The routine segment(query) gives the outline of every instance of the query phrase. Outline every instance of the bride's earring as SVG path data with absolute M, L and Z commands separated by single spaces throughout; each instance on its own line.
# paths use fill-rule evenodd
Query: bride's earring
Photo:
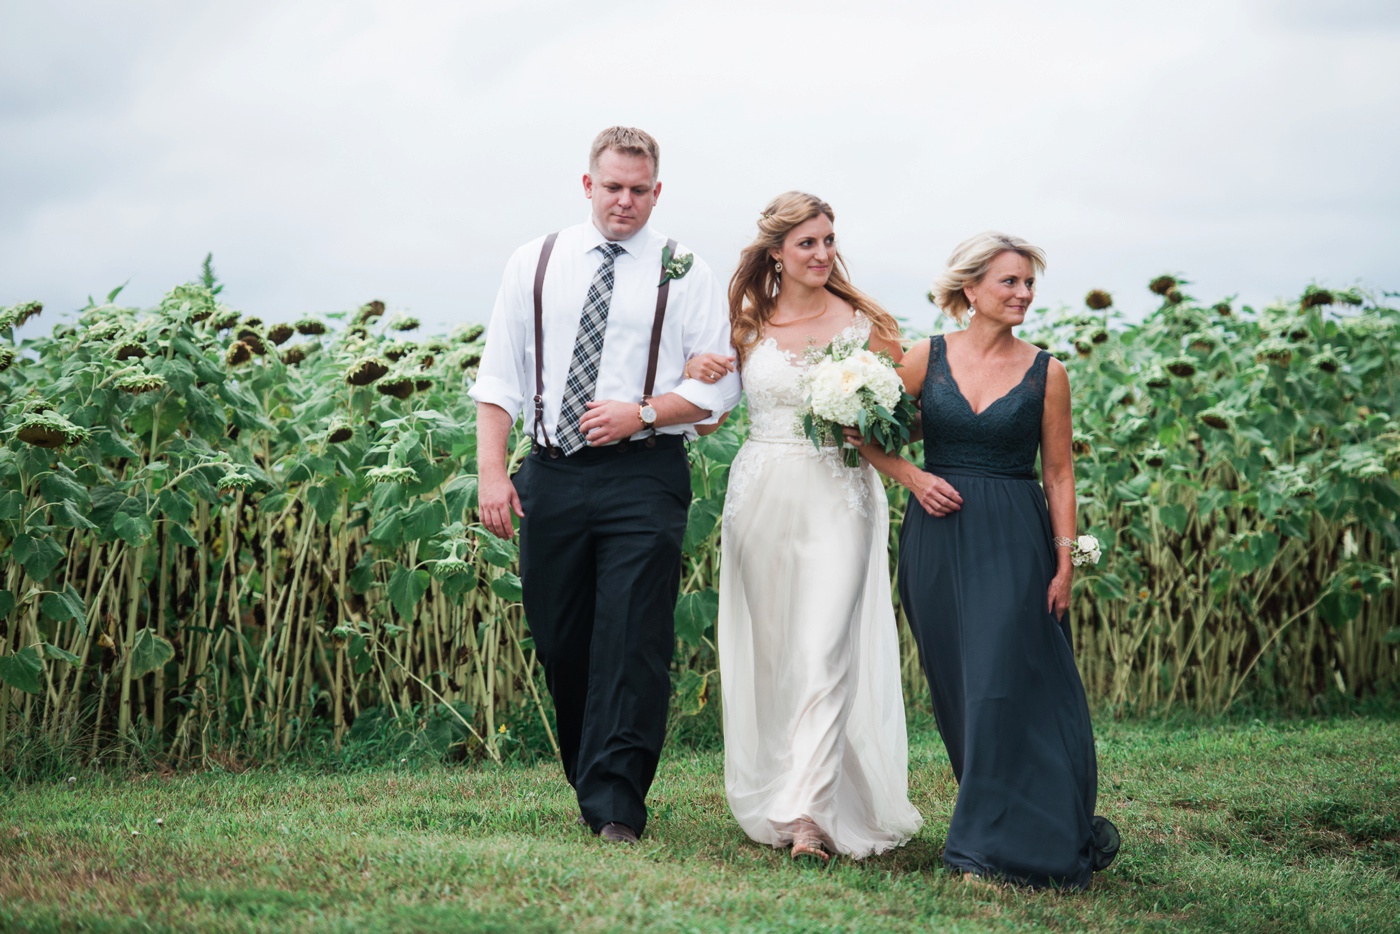
M 777 261 L 775 264 L 775 273 L 781 275 L 783 269 L 783 265 L 781 261 Z

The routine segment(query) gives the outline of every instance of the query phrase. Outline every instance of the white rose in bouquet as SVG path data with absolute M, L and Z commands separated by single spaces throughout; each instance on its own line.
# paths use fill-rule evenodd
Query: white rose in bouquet
M 887 355 L 839 337 L 823 348 L 814 350 L 807 355 L 808 367 L 803 377 L 806 406 L 798 415 L 799 429 L 819 448 L 832 441 L 841 444 L 842 427 L 857 427 L 868 442 L 878 444 L 887 451 L 895 451 L 910 439 L 909 426 L 917 416 L 914 400 L 905 393 L 894 363 Z M 859 454 L 853 446 L 845 445 L 841 460 L 849 467 L 859 466 Z

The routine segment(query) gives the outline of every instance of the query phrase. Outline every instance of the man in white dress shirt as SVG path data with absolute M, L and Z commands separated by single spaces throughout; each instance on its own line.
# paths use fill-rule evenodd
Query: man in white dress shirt
M 674 649 L 674 613 L 691 488 L 685 440 L 738 402 L 737 373 L 684 374 L 687 360 L 701 352 L 729 353 L 729 325 L 723 288 L 704 263 L 677 246 L 663 275 L 663 237 L 647 225 L 659 195 L 659 149 L 653 137 L 635 128 L 611 127 L 595 138 L 582 187 L 592 206 L 589 221 L 523 245 L 508 261 L 487 333 L 486 347 L 471 394 L 478 404 L 479 507 L 483 522 L 496 536 L 513 536 L 512 517 L 520 518 L 522 578 L 526 618 L 555 703 L 561 754 L 567 778 L 576 790 L 582 820 L 606 839 L 633 843 L 646 827 L 645 801 L 663 744 L 670 693 L 669 667 Z M 511 427 L 522 413 L 534 449 L 513 479 L 507 474 L 506 449 Z M 656 341 L 653 328 L 662 294 L 666 313 Z M 654 365 L 654 394 L 644 399 L 650 365 Z

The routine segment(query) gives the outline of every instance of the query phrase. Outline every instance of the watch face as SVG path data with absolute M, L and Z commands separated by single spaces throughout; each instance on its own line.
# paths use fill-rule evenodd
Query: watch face
M 640 415 L 641 419 L 645 424 L 650 425 L 654 424 L 656 417 L 656 411 L 652 406 L 645 404 L 640 407 Z

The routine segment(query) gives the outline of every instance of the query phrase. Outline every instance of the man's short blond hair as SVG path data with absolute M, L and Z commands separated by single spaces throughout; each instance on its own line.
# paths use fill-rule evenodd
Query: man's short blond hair
M 614 126 L 602 130 L 593 141 L 589 158 L 589 174 L 596 174 L 598 161 L 603 152 L 612 150 L 629 155 L 648 157 L 652 164 L 652 182 L 659 178 L 659 145 L 651 135 L 640 129 L 631 127 Z

